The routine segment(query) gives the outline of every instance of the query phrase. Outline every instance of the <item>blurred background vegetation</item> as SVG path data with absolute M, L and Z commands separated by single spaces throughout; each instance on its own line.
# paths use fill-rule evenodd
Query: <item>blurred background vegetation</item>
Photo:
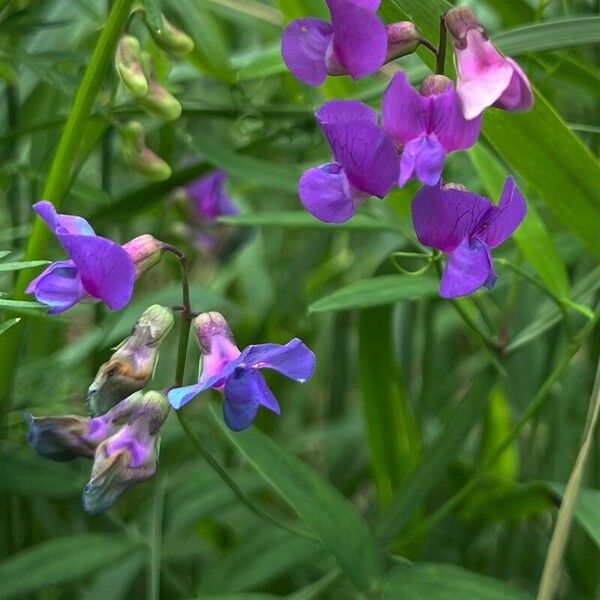
M 115 314 L 101 306 L 81 305 L 53 319 L 14 304 L 15 263 L 23 259 L 33 220 L 31 204 L 41 198 L 67 116 L 109 11 L 124 0 L 0 0 L 0 17 L 0 251 L 0 310 L 23 320 L 9 329 L 0 327 L 3 403 L 0 455 L 0 598 L 150 598 L 158 579 L 161 598 L 356 598 L 369 593 L 371 580 L 384 581 L 378 589 L 388 598 L 526 598 L 536 593 L 561 499 L 581 444 L 600 347 L 596 324 L 599 281 L 598 152 L 600 147 L 599 22 L 597 0 L 479 0 L 470 2 L 500 49 L 518 60 L 539 92 L 533 112 L 519 115 L 487 111 L 482 139 L 471 151 L 449 158 L 445 176 L 495 200 L 504 174 L 514 174 L 529 204 L 529 216 L 516 237 L 496 254 L 519 266 L 524 275 L 499 264 L 497 288 L 454 303 L 440 300 L 430 277 L 401 274 L 390 257 L 395 251 L 415 249 L 408 208 L 416 185 L 392 192 L 384 202 L 369 200 L 358 218 L 341 227 L 325 226 L 301 211 L 295 184 L 304 167 L 326 161 L 328 152 L 311 113 L 326 98 L 353 97 L 377 106 L 392 73 L 402 67 L 417 84 L 428 71 L 420 51 L 361 81 L 332 77 L 318 90 L 301 85 L 286 71 L 278 51 L 284 23 L 305 15 L 328 17 L 322 0 L 165 0 L 145 3 L 150 11 L 158 7 L 196 42 L 194 51 L 183 59 L 172 58 L 155 45 L 139 13 L 127 25 L 154 59 L 157 77 L 183 104 L 182 118 L 168 123 L 146 115 L 119 86 L 112 62 L 79 133 L 79 148 L 62 176 L 61 212 L 84 215 L 100 234 L 122 242 L 146 232 L 186 250 L 191 261 L 193 309 L 222 311 L 241 345 L 301 337 L 316 353 L 318 370 L 304 386 L 268 379 L 283 408 L 281 418 L 262 413 L 251 431 L 232 436 L 220 424 L 218 398 L 197 400 L 185 409 L 196 433 L 247 495 L 265 510 L 313 532 L 319 541 L 283 531 L 252 514 L 199 455 L 171 414 L 163 431 L 159 469 L 154 479 L 130 490 L 106 515 L 86 516 L 80 506 L 81 491 L 90 470 L 85 459 L 62 465 L 42 461 L 27 444 L 23 414 L 84 414 L 85 392 L 97 369 L 149 304 L 179 304 L 178 263 L 167 257 L 137 284 L 132 304 Z M 600 446 L 596 435 L 579 494 L 562 567 L 554 572 L 559 598 L 596 599 L 600 576 Z M 216 166 L 229 172 L 228 189 L 243 213 L 216 228 L 224 241 L 215 253 L 197 249 L 184 234 L 188 214 L 180 188 Z M 148 145 L 173 168 L 171 178 L 150 183 L 124 165 L 119 133 L 132 117 L 144 124 Z M 435 44 L 443 0 L 383 0 L 380 13 L 387 22 L 411 18 Z M 173 332 L 165 344 L 152 388 L 172 386 L 178 337 Z M 191 340 L 185 381 L 195 380 L 199 350 Z M 62 255 L 53 241 L 33 258 L 55 260 Z

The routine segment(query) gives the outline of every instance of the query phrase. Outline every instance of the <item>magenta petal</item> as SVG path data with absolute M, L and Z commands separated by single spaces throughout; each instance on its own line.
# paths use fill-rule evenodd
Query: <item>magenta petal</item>
M 55 234 L 61 233 L 65 234 L 75 234 L 89 236 L 95 235 L 94 230 L 84 218 L 78 216 L 58 214 L 53 204 L 47 201 L 39 201 L 33 205 L 33 209 L 44 221 L 51 231 Z
M 513 233 L 523 220 L 526 214 L 527 207 L 523 197 L 512 178 L 508 177 L 505 182 L 499 202 L 497 206 L 493 206 L 489 209 L 473 234 L 473 236 L 479 239 L 492 249 L 501 244 Z
M 211 173 L 187 186 L 186 191 L 194 204 L 198 217 L 203 220 L 208 221 L 214 221 L 218 216 L 237 214 L 238 210 L 224 189 L 224 185 L 228 175 L 224 171 L 218 170 Z
M 433 114 L 432 118 L 433 122 L 431 130 L 435 134 L 447 152 L 469 149 L 477 140 L 480 134 L 482 115 L 469 120 L 464 117 L 460 100 L 451 84 L 446 91 L 436 96 L 431 96 Z
M 66 311 L 86 296 L 78 271 L 72 261 L 59 261 L 48 266 L 41 274 L 31 281 L 26 291 L 27 294 L 33 294 L 38 302 L 45 304 L 49 307 L 48 314 L 58 314 Z
M 325 136 L 327 136 L 326 129 L 327 125 L 355 121 L 365 121 L 377 125 L 377 112 L 369 106 L 361 102 L 354 100 L 330 100 L 321 105 L 315 113 L 315 117 Z
M 447 299 L 468 295 L 489 282 L 493 285 L 492 268 L 492 259 L 488 248 L 477 240 L 470 241 L 466 238 L 456 249 L 449 254 L 447 262 L 443 272 L 440 284 L 440 296 Z
M 436 248 L 446 253 L 452 252 L 477 226 L 486 212 L 492 205 L 487 199 L 469 192 L 453 189 L 445 189 L 440 186 L 426 187 L 417 192 L 412 202 L 412 218 L 415 231 L 419 240 L 423 245 Z
M 530 109 L 533 104 L 533 98 L 530 84 L 525 74 L 517 63 L 508 56 L 505 60 L 513 69 L 513 73 L 509 85 L 499 98 L 492 106 L 509 111 L 525 111 Z
M 445 159 L 446 153 L 444 149 L 434 136 L 426 136 L 424 135 L 408 143 L 403 149 L 400 166 L 399 186 L 403 186 L 414 173 L 420 181 L 427 185 L 433 186 L 439 182 Z
M 375 72 L 384 64 L 387 52 L 387 33 L 385 27 L 380 19 L 372 10 L 372 2 L 358 2 L 354 0 L 327 0 L 331 16 L 333 28 L 333 52 L 335 57 L 355 80 Z
M 420 94 L 411 86 L 403 72 L 395 74 L 383 95 L 382 102 L 382 127 L 389 136 L 398 142 L 405 144 L 427 132 L 427 119 L 430 100 Z
M 333 27 L 327 22 L 314 18 L 302 18 L 292 22 L 283 30 L 281 49 L 283 59 L 287 67 L 296 78 L 309 85 L 317 86 L 322 84 L 327 74 L 327 64 L 326 60 L 327 52 L 333 36 Z
M 294 338 L 285 345 L 268 343 L 247 346 L 242 352 L 240 366 L 245 366 L 246 368 L 259 369 L 265 368 L 274 370 L 291 379 L 303 383 L 311 377 L 315 366 L 315 355 L 299 338 Z
M 103 301 L 113 310 L 117 310 L 127 305 L 131 299 L 135 277 L 135 268 L 133 262 L 125 250 L 119 245 L 103 237 L 65 234 L 57 234 L 59 241 L 77 268 L 84 288 L 88 294 Z
M 349 185 L 340 165 L 336 163 L 330 163 L 325 165 L 307 170 L 300 179 L 298 191 L 303 206 L 314 216 L 327 223 L 341 223 L 350 219 L 355 214 L 355 203 L 350 194 Z

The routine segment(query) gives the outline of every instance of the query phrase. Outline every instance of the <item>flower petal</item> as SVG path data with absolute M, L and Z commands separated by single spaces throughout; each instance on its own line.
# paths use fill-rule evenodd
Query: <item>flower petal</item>
M 31 281 L 26 290 L 26 294 L 33 294 L 38 302 L 45 304 L 49 307 L 48 314 L 59 314 L 69 309 L 86 296 L 78 270 L 72 261 L 57 261 L 46 268 L 41 274 Z
M 508 177 L 505 182 L 498 205 L 490 208 L 483 219 L 478 226 L 477 231 L 472 234 L 491 248 L 493 248 L 501 244 L 513 233 L 523 220 L 526 214 L 527 209 L 525 201 L 512 178 Z
M 387 52 L 387 33 L 385 27 L 380 19 L 373 10 L 374 2 L 369 2 L 353 0 L 327 0 L 331 16 L 333 28 L 333 52 L 335 57 L 355 80 L 375 72 L 384 64 Z
M 39 201 L 32 206 L 33 210 L 42 218 L 49 228 L 54 234 L 61 233 L 69 233 L 88 236 L 95 235 L 94 231 L 90 224 L 83 218 L 78 216 L 58 214 L 53 204 L 47 201 Z
M 187 186 L 186 191 L 190 197 L 195 207 L 197 215 L 203 220 L 208 221 L 214 221 L 218 216 L 237 214 L 238 210 L 224 189 L 224 185 L 228 175 L 222 170 L 211 172 L 211 173 Z
M 234 431 L 240 431 L 246 429 L 255 419 L 260 405 L 265 406 L 277 414 L 280 414 L 280 408 L 277 401 L 268 387 L 262 374 L 258 370 L 238 368 L 228 378 L 224 390 L 223 416 L 228 427 Z
M 350 219 L 355 214 L 355 204 L 350 192 L 350 187 L 340 165 L 336 163 L 330 163 L 325 165 L 307 170 L 300 179 L 298 189 L 299 196 L 304 207 L 313 215 L 322 221 L 329 223 L 341 223 Z
M 409 83 L 404 72 L 397 72 L 383 94 L 382 103 L 382 127 L 387 134 L 396 141 L 405 144 L 427 132 L 427 126 L 428 108 L 430 103 L 429 98 L 422 96 Z
M 443 272 L 440 284 L 440 297 L 449 299 L 467 295 L 475 291 L 487 283 L 493 273 L 491 256 L 488 247 L 484 244 L 477 240 L 470 241 L 466 238 L 456 249 L 449 254 L 447 262 Z
M 510 84 L 513 73 L 513 67 L 506 59 L 502 57 L 490 41 L 485 39 L 479 31 L 473 29 L 466 32 L 466 45 L 464 49 L 455 48 L 455 58 L 457 73 L 457 92 L 460 97 L 465 118 L 472 119 L 478 116 L 483 110 L 497 101 Z
M 359 101 L 353 100 L 330 100 L 321 105 L 315 113 L 315 117 L 325 136 L 327 137 L 327 131 L 326 126 L 337 123 L 343 123 L 351 121 L 366 121 L 376 125 L 378 119 L 376 110 L 369 106 Z
M 527 77 L 518 64 L 507 56 L 505 59 L 508 64 L 512 66 L 513 72 L 509 85 L 499 98 L 493 105 L 498 108 L 510 111 L 525 111 L 530 109 L 533 104 L 533 98 L 530 84 Z
M 468 192 L 449 188 L 445 189 L 439 185 L 431 187 L 426 186 L 417 192 L 412 202 L 412 215 L 413 223 L 418 239 L 423 245 L 435 248 L 447 253 L 454 251 L 458 245 L 476 229 L 481 219 L 492 204 L 487 199 Z
M 309 85 L 316 86 L 321 85 L 326 78 L 327 72 L 326 55 L 333 36 L 333 27 L 327 22 L 314 18 L 302 18 L 292 22 L 283 30 L 281 49 L 283 59 L 287 67 L 296 78 Z
M 444 163 L 446 154 L 444 149 L 434 136 L 423 135 L 408 143 L 403 150 L 400 165 L 400 170 L 399 185 L 402 186 L 415 174 L 422 183 L 433 186 L 439 182 Z
M 469 149 L 477 140 L 480 134 L 482 115 L 469 120 L 465 118 L 459 98 L 451 83 L 447 90 L 439 95 L 431 96 L 433 114 L 431 130 L 437 137 L 447 152 Z
M 58 233 L 57 238 L 77 268 L 85 291 L 93 297 L 101 299 L 113 310 L 117 310 L 127 305 L 131 299 L 135 277 L 135 268 L 133 262 L 125 250 L 119 245 L 103 237 L 66 234 Z
M 315 355 L 299 338 L 294 338 L 285 345 L 268 343 L 264 344 L 250 345 L 243 350 L 240 359 L 240 366 L 255 369 L 265 368 L 274 370 L 291 379 L 303 383 L 311 377 L 315 366 Z

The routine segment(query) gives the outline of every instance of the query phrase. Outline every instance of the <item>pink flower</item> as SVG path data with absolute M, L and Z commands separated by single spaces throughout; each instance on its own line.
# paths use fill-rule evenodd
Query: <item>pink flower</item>
M 517 63 L 509 57 L 502 56 L 490 41 L 485 30 L 471 10 L 463 6 L 448 11 L 444 17 L 447 29 L 454 39 L 455 59 L 457 74 L 457 93 L 460 99 L 465 118 L 472 119 L 481 114 L 484 109 L 490 106 L 510 111 L 527 111 L 533 106 L 532 92 L 528 79 Z

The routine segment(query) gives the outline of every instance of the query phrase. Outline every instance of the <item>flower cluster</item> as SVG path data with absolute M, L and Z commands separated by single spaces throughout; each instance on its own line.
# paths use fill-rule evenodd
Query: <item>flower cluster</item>
M 469 149 L 479 138 L 483 110 L 489 106 L 511 111 L 529 110 L 533 102 L 531 89 L 525 74 L 513 60 L 502 56 L 491 43 L 483 27 L 469 8 L 459 7 L 444 13 L 443 22 L 454 42 L 457 83 L 439 73 L 426 77 L 418 91 L 411 86 L 403 72 L 396 73 L 383 94 L 380 125 L 376 110 L 352 99 L 327 101 L 315 113 L 316 121 L 331 149 L 333 161 L 307 170 L 299 180 L 298 193 L 303 206 L 318 219 L 328 223 L 342 223 L 352 218 L 358 206 L 372 195 L 382 199 L 396 183 L 401 187 L 414 177 L 424 185 L 412 202 L 413 223 L 420 243 L 445 252 L 447 262 L 440 288 L 442 297 L 451 298 L 468 294 L 483 286 L 492 287 L 496 278 L 492 266 L 490 250 L 504 241 L 516 228 L 525 216 L 525 202 L 512 180 L 508 178 L 498 206 L 453 184 L 443 184 L 442 173 L 447 153 Z M 320 85 L 327 75 L 349 74 L 355 79 L 375 72 L 387 61 L 414 51 L 420 42 L 429 46 L 408 22 L 384 26 L 376 15 L 379 2 L 368 0 L 326 0 L 331 14 L 331 24 L 312 18 L 295 20 L 283 32 L 282 55 L 290 71 L 300 80 L 311 85 Z M 407 43 L 399 54 L 392 50 L 391 31 L 409 33 L 412 46 Z M 443 58 L 445 49 L 439 48 L 435 54 Z
M 28 413 L 24 414 L 29 427 L 28 442 L 42 457 L 56 461 L 66 461 L 81 457 L 94 459 L 90 479 L 83 492 L 83 506 L 86 512 L 95 513 L 106 511 L 130 486 L 153 477 L 156 470 L 158 451 L 158 433 L 169 412 L 169 406 L 165 394 L 155 391 L 141 392 L 152 378 L 158 355 L 158 347 L 173 326 L 174 318 L 169 309 L 156 305 L 146 310 L 135 325 L 131 334 L 120 346 L 108 362 L 101 366 L 89 392 L 88 403 L 92 417 L 67 416 L 47 417 L 34 417 Z

